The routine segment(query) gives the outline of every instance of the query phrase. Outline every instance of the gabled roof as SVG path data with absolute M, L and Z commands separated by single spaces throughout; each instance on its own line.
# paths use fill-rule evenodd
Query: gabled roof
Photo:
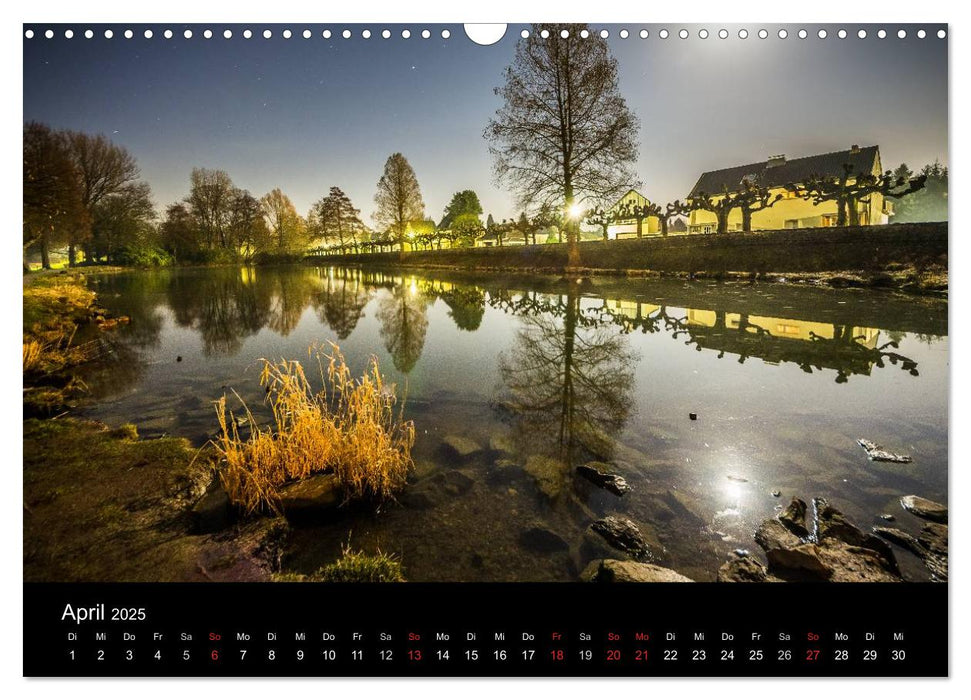
M 792 183 L 803 183 L 811 176 L 825 177 L 842 175 L 844 163 L 852 164 L 854 173 L 870 173 L 879 163 L 879 145 L 870 146 L 788 160 L 771 166 L 769 160 L 720 170 L 705 172 L 701 175 L 688 197 L 693 197 L 703 192 L 714 196 L 725 190 L 736 191 L 740 189 L 742 180 L 746 178 L 763 187 L 780 187 Z

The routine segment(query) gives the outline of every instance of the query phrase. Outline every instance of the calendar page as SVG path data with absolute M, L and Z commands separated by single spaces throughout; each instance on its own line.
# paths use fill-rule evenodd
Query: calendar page
M 575 677 L 948 676 L 948 169 L 948 24 L 42 24 L 23 23 L 23 567 L 25 676 Z

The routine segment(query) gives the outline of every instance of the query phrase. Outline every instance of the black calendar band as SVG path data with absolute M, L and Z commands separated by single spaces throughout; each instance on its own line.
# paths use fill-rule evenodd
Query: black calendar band
M 947 585 L 924 583 L 882 584 L 353 584 L 284 583 L 180 584 L 24 584 L 25 676 L 298 676 L 317 677 L 430 676 L 947 676 Z

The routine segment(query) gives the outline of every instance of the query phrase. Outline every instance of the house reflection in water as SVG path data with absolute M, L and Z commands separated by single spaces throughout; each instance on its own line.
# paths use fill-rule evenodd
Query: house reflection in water
M 644 332 L 671 331 L 674 336 L 686 336 L 686 344 L 695 346 L 698 351 L 705 349 L 717 351 L 719 359 L 730 353 L 742 363 L 751 356 L 770 364 L 794 363 L 807 372 L 829 369 L 837 372 L 837 383 L 845 383 L 851 375 L 869 375 L 874 367 L 883 367 L 887 361 L 917 377 L 918 371 L 915 362 L 887 348 L 897 348 L 895 340 L 880 344 L 880 329 L 862 326 L 704 309 L 689 309 L 673 311 L 664 306 L 628 300 L 604 300 L 601 309 L 630 330 L 638 329 Z

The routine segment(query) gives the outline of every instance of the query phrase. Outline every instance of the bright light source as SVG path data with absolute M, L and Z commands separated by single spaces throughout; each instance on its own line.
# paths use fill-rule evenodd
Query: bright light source
M 569 218 L 574 219 L 578 219 L 582 216 L 584 211 L 582 205 L 575 203 L 569 206 L 567 213 Z

